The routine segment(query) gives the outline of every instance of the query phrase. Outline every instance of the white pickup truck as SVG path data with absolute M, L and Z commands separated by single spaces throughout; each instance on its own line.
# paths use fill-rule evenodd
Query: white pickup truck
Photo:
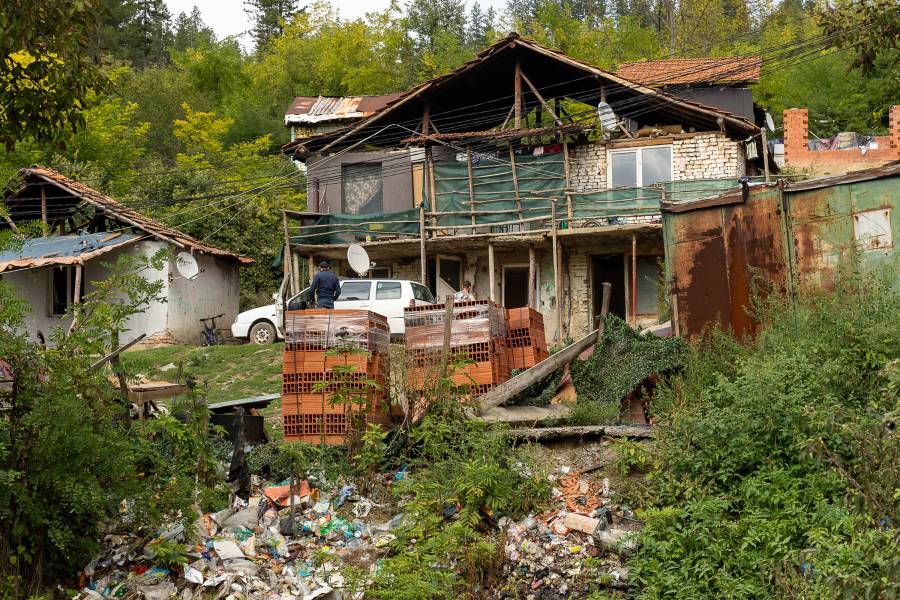
M 405 332 L 403 309 L 410 306 L 436 303 L 428 288 L 418 282 L 396 279 L 342 279 L 340 295 L 335 302 L 335 309 L 366 309 L 387 317 L 392 336 L 401 335 Z M 284 302 L 280 302 L 282 295 L 278 293 L 274 294 L 275 303 L 239 313 L 231 328 L 233 338 L 248 339 L 251 343 L 260 344 L 272 343 L 283 338 L 283 310 L 300 310 L 310 307 L 309 287 Z

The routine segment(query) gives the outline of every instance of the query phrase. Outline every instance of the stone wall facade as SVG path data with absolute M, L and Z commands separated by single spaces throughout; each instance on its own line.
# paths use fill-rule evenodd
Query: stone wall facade
M 718 133 L 705 133 L 686 137 L 675 136 L 672 141 L 673 153 L 673 166 L 674 180 L 679 181 L 702 179 L 736 178 L 746 174 L 746 162 L 743 144 Z

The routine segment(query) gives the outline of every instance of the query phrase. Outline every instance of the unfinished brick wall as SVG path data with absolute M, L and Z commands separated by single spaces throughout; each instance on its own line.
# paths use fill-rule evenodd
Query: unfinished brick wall
M 828 175 L 879 166 L 895 160 L 900 160 L 900 105 L 893 105 L 890 110 L 889 119 L 890 134 L 885 136 L 874 136 L 879 148 L 869 148 L 864 153 L 858 148 L 839 150 L 815 151 L 808 149 L 809 135 L 809 109 L 789 109 L 784 111 L 783 125 L 784 129 L 784 155 L 785 167 L 808 170 L 817 175 Z
M 570 179 L 573 191 L 578 192 L 596 191 L 605 189 L 607 185 L 607 151 L 605 143 L 592 143 L 570 146 L 569 150 L 570 168 Z

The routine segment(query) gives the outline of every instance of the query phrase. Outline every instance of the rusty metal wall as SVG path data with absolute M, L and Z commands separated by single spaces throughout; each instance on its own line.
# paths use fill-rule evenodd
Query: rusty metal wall
M 677 332 L 684 336 L 695 336 L 708 326 L 716 324 L 741 336 L 754 334 L 756 325 L 749 313 L 754 286 L 763 294 L 769 289 L 785 290 L 788 281 L 787 262 L 781 205 L 780 189 L 774 187 L 754 188 L 747 202 L 726 198 L 724 202 L 685 212 L 665 212 L 664 217 L 665 246 L 669 279 L 677 306 Z M 761 281 L 753 282 L 758 275 Z
M 848 252 L 857 248 L 863 268 L 879 264 L 893 257 L 895 241 L 900 239 L 900 165 L 864 180 L 855 180 L 851 174 L 833 181 L 814 180 L 793 185 L 752 187 L 745 202 L 737 193 L 684 205 L 674 205 L 663 208 L 664 236 L 668 279 L 677 309 L 676 330 L 682 336 L 696 336 L 708 325 L 716 324 L 739 335 L 753 334 L 757 326 L 748 311 L 755 288 L 763 295 L 769 290 L 791 293 L 807 285 L 826 286 L 833 280 L 835 267 Z

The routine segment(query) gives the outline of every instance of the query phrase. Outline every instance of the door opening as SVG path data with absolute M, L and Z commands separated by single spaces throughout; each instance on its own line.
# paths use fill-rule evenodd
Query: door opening
M 593 292 L 593 318 L 592 326 L 597 326 L 596 318 L 601 314 L 602 294 L 602 282 L 612 283 L 609 312 L 625 320 L 626 315 L 625 310 L 625 295 L 624 280 L 625 274 L 623 253 L 614 255 L 594 256 L 592 260 Z
M 444 256 L 437 256 L 436 258 L 428 260 L 427 271 L 429 287 L 438 302 L 442 302 L 446 295 L 453 295 L 462 288 L 462 260 L 456 258 Z
M 503 305 L 506 309 L 524 307 L 528 305 L 528 286 L 529 268 L 526 266 L 503 266 Z

